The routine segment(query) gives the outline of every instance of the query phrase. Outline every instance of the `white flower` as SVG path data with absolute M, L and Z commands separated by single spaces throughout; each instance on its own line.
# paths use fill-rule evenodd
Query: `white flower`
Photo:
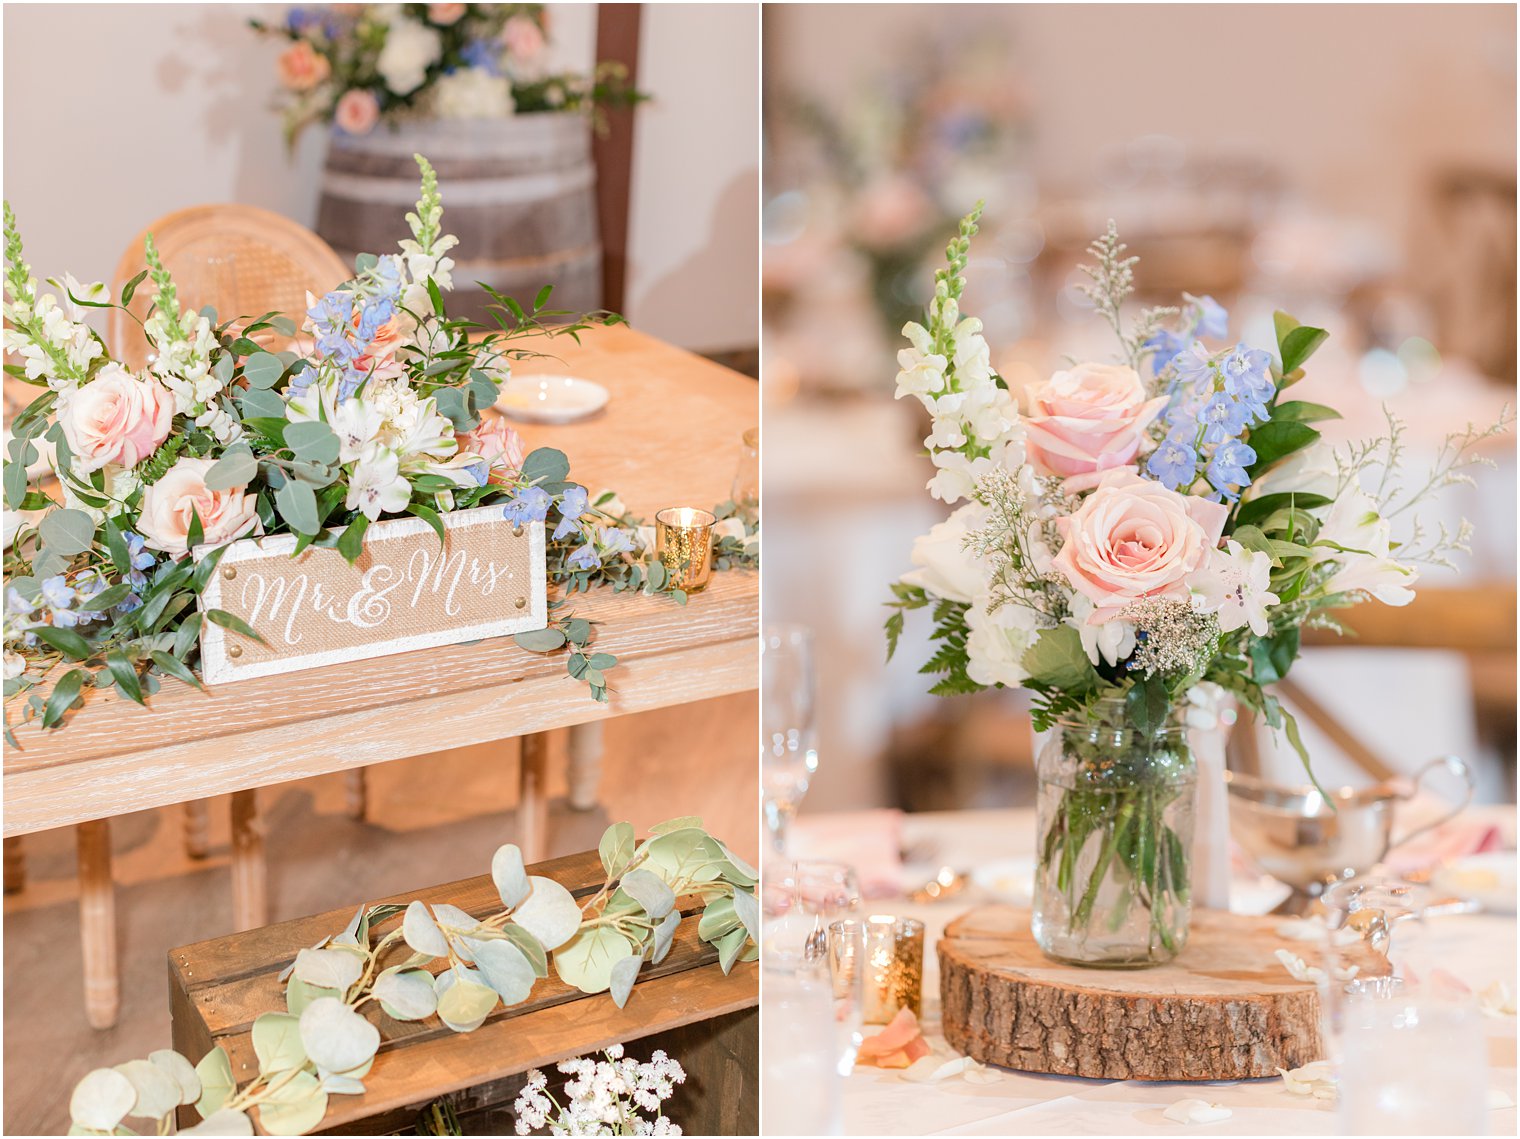
M 917 568 L 902 576 L 903 583 L 920 587 L 936 597 L 958 602 L 970 602 L 986 583 L 987 569 L 981 558 L 965 548 L 965 538 L 986 519 L 986 509 L 974 502 L 958 509 L 944 521 L 932 527 L 929 533 L 915 540 L 911 560 Z
M 745 526 L 742 519 L 731 517 L 718 521 L 713 529 L 713 537 L 715 541 L 724 538 L 731 538 L 742 542 L 746 536 Z
M 1479 996 L 1479 1007 L 1484 1014 L 1492 1017 L 1515 1016 L 1517 1010 L 1515 994 L 1507 983 L 1500 981 L 1495 981 L 1483 989 Z
M 440 119 L 497 119 L 510 117 L 515 110 L 510 81 L 506 76 L 494 76 L 481 68 L 467 67 L 439 77 L 432 90 L 433 109 Z
M 1414 599 L 1412 587 L 1418 575 L 1415 569 L 1397 562 L 1391 555 L 1390 522 L 1379 515 L 1376 500 L 1359 488 L 1352 487 L 1336 499 L 1313 545 L 1312 562 L 1335 562 L 1337 569 L 1323 587 L 1326 594 L 1358 591 L 1366 593 L 1387 605 L 1402 606 Z
M 1331 498 L 1335 496 L 1338 480 L 1333 447 L 1321 439 L 1309 447 L 1296 452 L 1261 475 L 1242 495 L 1242 501 L 1250 501 L 1268 494 L 1289 493 L 1311 494 Z
M 425 81 L 427 68 L 439 59 L 441 52 L 441 37 L 436 30 L 411 19 L 400 18 L 391 22 L 385 36 L 385 41 L 376 63 L 376 67 L 388 88 L 397 95 L 406 95 L 416 90 Z
M 903 329 L 903 335 L 909 339 L 912 347 L 898 350 L 899 369 L 895 399 L 908 394 L 921 396 L 942 391 L 945 385 L 944 373 L 949 363 L 944 355 L 933 352 L 933 342 L 927 330 L 915 322 L 908 322 Z
M 1191 576 L 1188 582 L 1197 610 L 1217 614 L 1222 632 L 1229 632 L 1248 624 L 1255 635 L 1264 637 L 1268 632 L 1267 608 L 1280 602 L 1278 596 L 1270 592 L 1271 557 L 1262 551 L 1248 551 L 1234 539 L 1227 541 L 1226 550 L 1211 550 L 1208 562 Z
M 1001 684 L 1008 687 L 1018 687 L 1029 675 L 1022 662 L 1025 654 L 1034 643 L 1040 632 L 1040 615 L 1029 607 L 1012 602 L 1001 605 L 991 613 L 984 607 L 991 599 L 983 595 L 965 613 L 970 632 L 966 646 L 968 659 L 967 674 L 973 681 L 985 685 Z
M 209 432 L 219 442 L 225 445 L 242 438 L 244 433 L 239 421 L 225 411 L 221 406 L 212 404 L 195 419 L 196 424 Z
M 339 461 L 346 463 L 359 459 L 376 438 L 385 422 L 385 418 L 380 409 L 366 399 L 350 398 L 342 403 L 333 414 L 330 425 L 339 438 Z
M 1337 1086 L 1331 1065 L 1326 1061 L 1316 1061 L 1296 1069 L 1289 1070 L 1277 1069 L 1287 1091 L 1293 1094 L 1324 1100 L 1334 1100 L 1337 1094 Z
M 345 508 L 361 510 L 372 522 L 383 513 L 394 513 L 405 509 L 411 494 L 410 484 L 399 473 L 399 463 L 395 454 L 385 450 L 377 450 L 360 459 L 350 479 Z
M 1101 661 L 1113 666 L 1134 652 L 1136 641 L 1134 626 L 1130 622 L 1116 619 L 1094 626 L 1086 622 L 1096 606 L 1087 596 L 1073 591 L 1070 602 L 1071 614 L 1065 622 L 1078 631 L 1083 649 L 1091 663 L 1096 667 Z
M 19 654 L 6 649 L 3 655 L 3 679 L 8 681 L 20 676 L 25 668 L 25 659 Z
M 1185 1098 L 1175 1102 L 1164 1110 L 1163 1117 L 1169 1121 L 1186 1124 L 1210 1124 L 1223 1121 L 1232 1117 L 1232 1111 L 1224 1106 L 1195 1098 Z

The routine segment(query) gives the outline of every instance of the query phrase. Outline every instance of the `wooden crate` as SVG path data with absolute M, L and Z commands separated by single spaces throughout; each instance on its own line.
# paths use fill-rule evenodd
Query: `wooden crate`
M 758 967 L 753 963 L 736 965 L 729 977 L 722 974 L 715 949 L 699 941 L 695 917 L 683 922 L 669 955 L 658 965 L 646 965 L 624 1010 L 605 993 L 589 996 L 561 982 L 552 969 L 525 1003 L 497 1010 L 474 1033 L 456 1034 L 431 1017 L 421 1022 L 395 1022 L 371 1003 L 363 1011 L 380 1026 L 383 1042 L 361 1096 L 332 1096 L 320 1134 L 386 1134 L 412 1131 L 421 1107 L 446 1096 L 469 1134 L 511 1134 L 506 1114 L 528 1071 L 539 1067 L 554 1077 L 553 1063 L 622 1042 L 641 1060 L 660 1047 L 682 1064 L 688 1074 L 666 1112 L 690 1135 L 758 1134 Z M 284 1010 L 284 986 L 277 977 L 299 950 L 345 928 L 357 903 L 346 908 L 182 947 L 169 953 L 169 972 L 173 1047 L 195 1063 L 217 1044 L 227 1051 L 240 1084 L 257 1073 L 250 1033 L 257 1015 Z M 488 875 L 378 901 L 449 902 L 480 918 L 500 910 L 500 901 Z M 585 853 L 540 863 L 529 872 L 556 879 L 580 898 L 594 894 L 604 879 L 597 854 Z M 680 899 L 683 914 L 700 910 L 696 899 Z M 182 1109 L 181 1127 L 195 1121 L 193 1109 Z

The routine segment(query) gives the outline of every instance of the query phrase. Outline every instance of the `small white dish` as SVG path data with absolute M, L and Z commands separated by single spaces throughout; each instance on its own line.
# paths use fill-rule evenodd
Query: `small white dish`
M 1477 901 L 1485 913 L 1507 915 L 1516 914 L 1517 860 L 1516 851 L 1495 851 L 1458 858 L 1436 870 L 1431 876 L 1431 883 L 1438 891 Z
M 1032 904 L 1035 870 L 1035 859 L 1031 856 L 1012 858 L 985 863 L 973 870 L 971 875 L 973 882 L 990 896 L 1001 902 L 1023 906 Z
M 512 375 L 503 387 L 495 404 L 496 408 L 509 418 L 523 422 L 551 424 L 565 424 L 581 420 L 596 414 L 608 403 L 610 396 L 606 388 L 595 382 L 571 376 L 540 374 Z

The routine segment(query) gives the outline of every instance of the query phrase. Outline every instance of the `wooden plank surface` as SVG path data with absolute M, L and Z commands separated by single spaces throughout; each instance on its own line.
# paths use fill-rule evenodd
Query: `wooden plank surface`
M 562 657 L 529 655 L 504 638 L 223 685 L 204 694 L 169 681 L 145 710 L 106 692 L 95 693 L 60 732 L 18 727 L 19 748 L 6 749 L 4 834 L 16 835 L 237 790 L 751 689 L 757 686 L 758 576 L 748 571 L 715 573 L 712 586 L 683 609 L 666 599 L 595 592 L 576 597 L 574 611 L 599 622 L 599 647 L 618 656 L 609 707 L 593 704 L 582 685 L 567 678 Z M 518 362 L 514 373 L 554 372 L 594 379 L 613 393 L 607 408 L 593 419 L 568 426 L 518 425 L 530 446 L 559 446 L 571 459 L 572 477 L 594 490 L 614 488 L 633 512 L 647 517 L 666 505 L 709 505 L 727 499 L 744 432 L 758 421 L 756 386 L 738 374 L 624 327 L 582 333 L 582 345 L 561 337 L 541 345 L 558 358 Z
M 499 1007 L 477 1031 L 455 1034 L 435 1021 L 396 1023 L 371 1005 L 364 1011 L 380 1025 L 384 1040 L 361 1097 L 334 1096 L 322 1129 L 338 1128 L 361 1119 L 416 1106 L 448 1093 L 488 1083 L 563 1059 L 754 1007 L 758 1001 L 757 965 L 740 965 L 726 978 L 716 964 L 716 952 L 696 938 L 696 920 L 686 920 L 668 957 L 659 966 L 647 965 L 625 1009 L 619 1009 L 604 993 L 588 997 L 552 976 L 537 983 L 530 1000 L 511 1008 Z M 300 949 L 344 928 L 358 904 L 354 906 L 175 949 L 168 955 L 174 1044 L 195 1062 L 214 1044 L 226 1048 L 240 1084 L 256 1074 L 257 1064 L 248 1035 L 256 1015 L 285 1008 L 278 974 Z M 450 902 L 479 917 L 501 909 L 488 875 L 395 896 L 381 901 Z M 595 893 L 604 878 L 596 854 L 588 852 L 535 865 L 530 872 L 557 879 L 579 898 Z M 699 908 L 693 899 L 682 899 L 683 913 Z

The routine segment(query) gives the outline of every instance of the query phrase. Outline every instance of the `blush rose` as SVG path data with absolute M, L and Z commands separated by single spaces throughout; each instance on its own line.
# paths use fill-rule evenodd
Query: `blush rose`
M 59 418 L 76 463 L 87 473 L 112 464 L 133 467 L 153 453 L 169 434 L 175 407 L 174 395 L 155 379 L 137 376 L 113 362 L 102 369 L 96 379 L 76 390 Z
M 330 76 L 331 67 L 326 57 L 316 52 L 308 41 L 297 41 L 279 57 L 278 65 L 281 81 L 286 88 L 298 92 L 310 91 L 326 80 Z
M 507 485 L 521 469 L 526 456 L 526 446 L 520 435 L 501 418 L 484 418 L 472 431 L 456 435 L 456 441 L 460 451 L 479 455 L 488 462 L 490 470 L 488 481 L 498 485 Z
M 1167 402 L 1164 396 L 1147 400 L 1144 385 L 1135 370 L 1126 366 L 1086 363 L 1055 374 L 1048 382 L 1031 386 L 1027 394 L 1028 411 L 1024 419 L 1028 460 L 1039 473 L 1064 477 L 1087 475 L 1134 463 L 1146 430 Z
M 1056 520 L 1064 541 L 1053 563 L 1075 589 L 1094 603 L 1086 624 L 1101 625 L 1113 619 L 1132 602 L 1153 598 L 1190 599 L 1188 577 L 1207 565 L 1211 550 L 1217 548 L 1228 511 L 1226 505 L 1176 493 L 1125 468 L 1104 473 L 1095 489 L 1071 516 Z
M 367 90 L 353 89 L 344 93 L 340 99 L 335 110 L 335 122 L 340 129 L 351 135 L 365 135 L 373 130 L 379 119 L 379 105 L 374 95 Z
M 199 517 L 205 545 L 221 545 L 250 533 L 258 524 L 255 495 L 246 493 L 246 486 L 214 491 L 206 487 L 206 474 L 215 463 L 211 459 L 181 458 L 157 481 L 145 489 L 137 526 L 147 546 L 182 558 L 186 553 L 192 514 Z

